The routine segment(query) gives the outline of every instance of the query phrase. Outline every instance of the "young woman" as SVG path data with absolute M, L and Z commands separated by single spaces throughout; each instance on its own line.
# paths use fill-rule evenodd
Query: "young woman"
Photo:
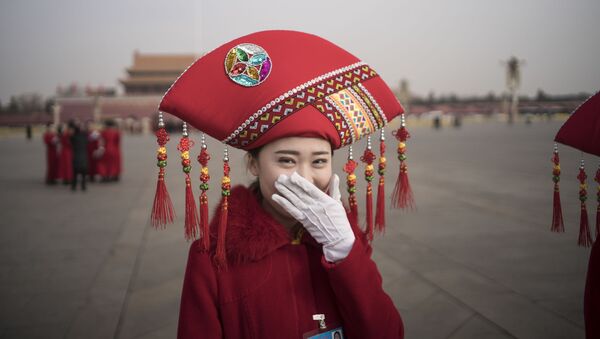
M 162 100 L 160 110 L 177 116 L 198 129 L 228 144 L 248 151 L 248 169 L 257 179 L 250 187 L 236 186 L 229 191 L 229 178 L 222 180 L 223 198 L 210 224 L 210 229 L 191 245 L 182 294 L 178 338 L 326 338 L 403 338 L 403 326 L 399 313 L 382 288 L 381 276 L 371 257 L 371 247 L 358 225 L 352 224 L 341 201 L 340 180 L 332 168 L 333 151 L 371 133 L 402 112 L 401 106 L 391 91 L 372 69 L 344 50 L 321 38 L 304 33 L 288 31 L 266 31 L 252 34 L 227 43 L 201 58 L 180 76 Z M 164 182 L 165 148 L 159 149 L 159 188 Z M 190 173 L 189 148 L 180 143 L 185 173 Z M 159 131 L 159 146 L 166 142 L 165 132 Z M 186 228 L 194 222 L 186 217 Z

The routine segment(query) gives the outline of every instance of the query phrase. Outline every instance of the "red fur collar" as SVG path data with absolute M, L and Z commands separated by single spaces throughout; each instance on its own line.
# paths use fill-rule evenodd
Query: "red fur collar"
M 255 193 L 241 185 L 233 188 L 229 197 L 228 218 L 225 243 L 228 261 L 234 263 L 257 261 L 281 247 L 291 242 L 291 238 L 285 228 L 263 209 Z M 214 214 L 211 223 L 211 240 L 213 254 L 216 241 L 216 235 L 221 212 L 221 201 Z M 317 244 L 311 237 L 306 236 L 301 240 Z

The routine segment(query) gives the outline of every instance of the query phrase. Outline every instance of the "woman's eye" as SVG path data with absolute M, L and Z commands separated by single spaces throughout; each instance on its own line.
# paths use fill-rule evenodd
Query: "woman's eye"
M 278 161 L 279 163 L 286 164 L 294 164 L 294 159 L 288 158 L 279 158 Z
M 313 164 L 321 165 L 324 164 L 325 164 L 329 161 L 326 159 L 317 159 L 313 161 Z

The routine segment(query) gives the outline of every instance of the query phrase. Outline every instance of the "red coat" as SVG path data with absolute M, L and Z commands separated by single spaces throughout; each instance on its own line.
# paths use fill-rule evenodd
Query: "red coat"
M 56 180 L 59 176 L 58 169 L 58 163 L 59 159 L 56 146 L 58 142 L 58 139 L 55 133 L 50 131 L 46 131 L 43 137 L 44 142 L 46 146 L 46 159 L 47 167 L 46 174 L 46 181 L 48 182 Z
M 370 259 L 371 249 L 362 236 L 358 236 L 348 257 L 337 264 L 326 263 L 320 246 L 306 231 L 298 245 L 291 244 L 291 239 L 284 227 L 266 213 L 250 190 L 240 185 L 231 191 L 226 241 L 229 266 L 227 270 L 217 270 L 212 263 L 212 250 L 208 253 L 202 250 L 198 240 L 191 244 L 181 299 L 178 338 L 182 339 L 201 338 L 302 338 L 304 333 L 316 329 L 318 324 L 312 318 L 312 314 L 323 313 L 330 329 L 337 325 L 343 326 L 346 337 L 350 339 L 387 338 L 403 338 L 403 325 L 399 314 L 388 295 L 382 290 L 382 279 L 374 262 Z M 220 214 L 216 212 L 211 225 L 211 239 L 216 233 L 216 224 Z
M 103 177 L 118 177 L 121 173 L 121 160 L 120 137 L 120 132 L 114 128 L 107 128 L 100 133 L 103 140 L 105 150 L 97 165 L 98 173 Z
M 600 338 L 600 240 L 596 239 L 591 252 L 589 262 L 584 299 L 584 311 L 586 334 L 586 339 L 595 339 Z

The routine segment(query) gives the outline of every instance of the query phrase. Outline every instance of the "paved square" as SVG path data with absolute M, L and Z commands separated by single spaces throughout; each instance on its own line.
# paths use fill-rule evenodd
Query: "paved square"
M 384 277 L 384 287 L 393 299 L 405 322 L 406 338 L 583 338 L 583 290 L 589 249 L 576 247 L 579 214 L 576 178 L 580 152 L 561 147 L 562 182 L 561 187 L 566 234 L 550 233 L 552 188 L 551 167 L 552 138 L 561 124 L 557 122 L 535 122 L 531 125 L 507 125 L 495 122 L 477 124 L 466 124 L 460 129 L 433 130 L 426 127 L 412 127 L 407 153 L 410 177 L 418 208 L 410 213 L 389 209 L 387 216 L 388 225 L 386 236 L 376 238 L 374 257 Z M 65 186 L 44 186 L 44 148 L 38 134 L 30 143 L 20 136 L 1 137 L 0 150 L 4 160 L 0 170 L 0 202 L 3 206 L 0 227 L 0 338 L 174 338 L 176 331 L 180 293 L 188 247 L 183 237 L 184 182 L 175 146 L 178 136 L 173 136 L 169 146 L 168 187 L 180 219 L 165 231 L 150 229 L 148 219 L 156 181 L 155 142 L 153 136 L 124 136 L 123 141 L 124 174 L 120 183 L 91 184 L 86 192 L 72 192 Z M 221 146 L 211 139 L 208 147 L 212 154 L 210 203 L 214 207 L 218 198 Z M 231 157 L 233 183 L 250 183 L 239 151 L 233 151 Z M 398 172 L 393 137 L 388 135 L 388 196 Z M 334 165 L 340 175 L 347 152 L 336 152 Z M 585 155 L 589 175 L 598 167 L 599 159 Z M 589 199 L 590 220 L 594 220 L 595 199 Z M 355 147 L 355 153 L 361 153 L 364 140 Z M 595 192 L 595 185 L 589 181 L 590 192 Z M 358 192 L 365 192 L 361 179 Z

